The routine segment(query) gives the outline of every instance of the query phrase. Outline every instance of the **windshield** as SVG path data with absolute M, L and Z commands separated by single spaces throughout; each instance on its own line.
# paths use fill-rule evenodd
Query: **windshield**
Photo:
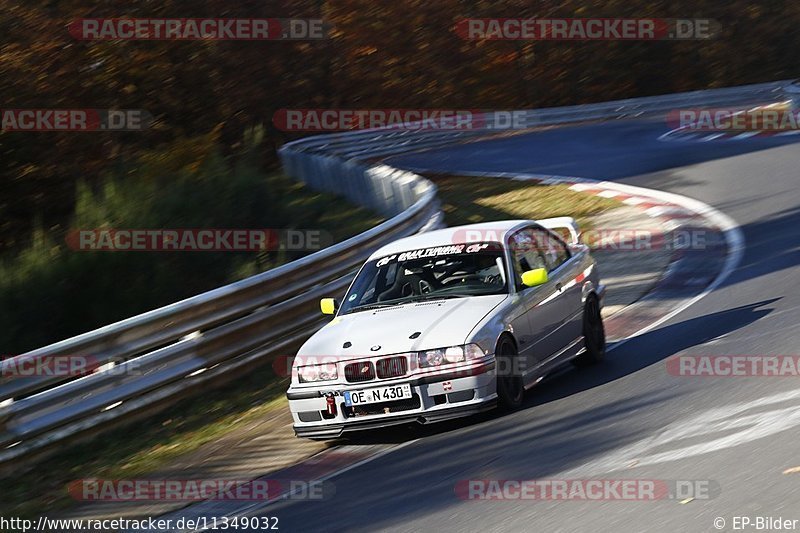
M 368 262 L 360 272 L 342 304 L 341 314 L 368 309 L 417 301 L 507 293 L 507 277 L 503 259 L 502 246 L 498 243 L 482 243 L 458 244 L 408 251 Z

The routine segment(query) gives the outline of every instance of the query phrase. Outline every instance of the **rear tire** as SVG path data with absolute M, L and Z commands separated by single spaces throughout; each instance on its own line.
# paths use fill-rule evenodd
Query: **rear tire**
M 509 411 L 517 409 L 521 406 L 525 393 L 522 376 L 515 375 L 517 354 L 516 348 L 511 340 L 507 338 L 503 338 L 499 343 L 496 353 L 497 365 L 497 376 L 496 381 L 497 385 L 498 403 L 501 408 Z
M 583 321 L 583 335 L 585 348 L 583 352 L 574 359 L 575 366 L 587 366 L 599 363 L 604 359 L 606 350 L 606 341 L 599 301 L 595 294 L 591 294 L 587 299 L 584 306 Z

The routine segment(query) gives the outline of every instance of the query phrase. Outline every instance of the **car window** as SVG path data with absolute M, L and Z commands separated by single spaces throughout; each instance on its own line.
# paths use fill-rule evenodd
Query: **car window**
M 522 273 L 531 270 L 539 268 L 547 268 L 547 263 L 538 239 L 533 228 L 520 230 L 511 236 L 509 244 L 511 251 L 516 285 L 518 289 L 524 289 L 521 280 Z
M 570 254 L 568 248 L 560 239 L 549 232 L 539 229 L 532 229 L 532 233 L 538 244 L 538 247 L 544 258 L 548 272 L 553 271 L 570 258 Z
M 548 272 L 552 272 L 569 259 L 570 253 L 565 243 L 551 233 L 539 228 L 527 228 L 517 232 L 511 236 L 510 243 L 515 279 L 518 288 L 525 289 L 520 280 L 522 273 L 529 270 L 540 268 L 545 268 Z
M 376 294 L 380 294 L 395 283 L 398 270 L 398 263 L 388 264 L 383 268 L 378 269 L 376 275 L 370 278 L 364 288 L 363 293 L 352 300 L 354 305 L 359 305 L 375 301 Z

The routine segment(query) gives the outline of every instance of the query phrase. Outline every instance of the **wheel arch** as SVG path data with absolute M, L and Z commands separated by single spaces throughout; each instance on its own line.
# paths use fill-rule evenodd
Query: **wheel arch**
M 505 330 L 499 334 L 495 344 L 495 354 L 497 354 L 499 348 L 504 339 L 508 339 L 512 344 L 516 352 L 519 353 L 519 346 L 517 341 L 515 337 L 511 331 Z

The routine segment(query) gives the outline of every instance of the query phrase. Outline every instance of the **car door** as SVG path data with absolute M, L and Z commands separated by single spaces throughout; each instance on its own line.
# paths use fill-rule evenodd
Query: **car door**
M 557 353 L 572 343 L 580 337 L 582 325 L 582 305 L 581 298 L 582 284 L 578 282 L 579 272 L 575 271 L 580 267 L 572 257 L 569 248 L 557 234 L 542 228 L 533 229 L 533 235 L 544 258 L 549 279 L 554 285 L 554 292 L 552 296 L 554 304 L 544 311 L 554 315 L 546 321 L 553 326 L 551 354 Z M 554 324 L 556 317 L 559 324 Z M 538 321 L 544 319 L 537 317 Z
M 548 280 L 545 284 L 535 287 L 527 287 L 522 284 L 521 277 L 523 272 L 538 268 L 547 268 L 547 262 L 535 234 L 536 228 L 530 227 L 517 231 L 509 237 L 508 246 L 512 265 L 513 281 L 519 301 L 518 305 L 524 312 L 524 317 L 519 317 L 520 327 L 525 326 L 525 335 L 517 334 L 517 339 L 520 346 L 520 352 L 524 357 L 526 373 L 530 373 L 551 356 L 559 347 L 558 342 L 552 335 L 558 328 L 565 318 L 558 308 L 560 303 L 556 298 L 558 294 L 555 280 Z

